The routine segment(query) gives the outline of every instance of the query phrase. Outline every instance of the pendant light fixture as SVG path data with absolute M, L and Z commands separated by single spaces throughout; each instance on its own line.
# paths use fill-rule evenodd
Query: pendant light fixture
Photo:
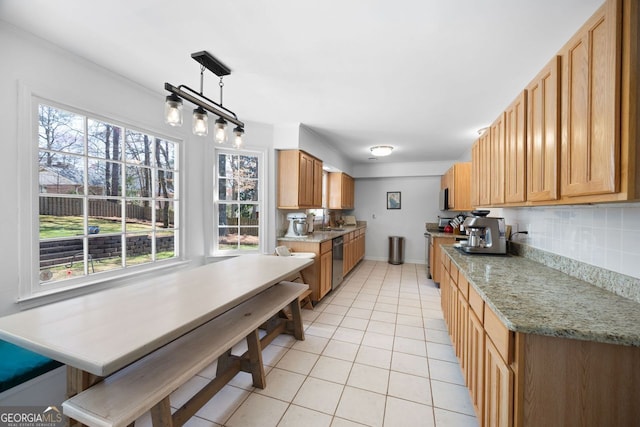
M 190 55 L 201 65 L 200 76 L 200 91 L 198 92 L 185 85 L 175 86 L 165 82 L 165 90 L 170 92 L 165 101 L 165 123 L 174 126 L 181 126 L 183 122 L 183 99 L 197 106 L 193 111 L 192 131 L 195 135 L 208 136 L 208 112 L 218 116 L 214 126 L 214 138 L 217 143 L 225 143 L 227 139 L 227 129 L 228 121 L 236 126 L 233 131 L 235 135 L 233 146 L 240 149 L 244 132 L 244 123 L 238 119 L 235 113 L 222 105 L 223 85 L 222 77 L 231 73 L 229 68 L 206 51 L 201 51 Z M 205 68 L 220 77 L 220 104 L 206 97 L 203 93 L 203 79 Z

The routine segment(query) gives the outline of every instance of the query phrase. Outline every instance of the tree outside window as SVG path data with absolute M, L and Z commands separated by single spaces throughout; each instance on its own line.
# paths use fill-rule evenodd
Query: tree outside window
M 259 193 L 260 185 L 260 155 L 242 151 L 222 150 L 216 152 L 216 184 L 215 211 L 217 218 L 216 226 L 217 236 L 215 240 L 215 252 L 224 253 L 236 252 L 240 253 L 253 252 L 258 252 L 260 248 L 260 219 L 261 197 Z
M 177 210 L 179 199 L 176 185 L 179 174 L 177 167 L 178 144 L 142 131 L 115 124 L 83 114 L 41 103 L 38 107 L 39 237 L 39 255 L 40 285 L 48 285 L 72 279 L 78 280 L 96 274 L 177 257 L 177 237 L 179 230 Z

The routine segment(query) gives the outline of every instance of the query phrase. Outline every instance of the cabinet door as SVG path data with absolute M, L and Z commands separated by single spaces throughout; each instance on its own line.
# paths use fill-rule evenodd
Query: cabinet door
M 479 152 L 480 159 L 479 182 L 479 204 L 482 206 L 487 206 L 491 204 L 491 146 L 490 129 L 487 129 L 480 139 Z
M 538 75 L 527 87 L 527 201 L 545 201 L 558 199 L 558 178 L 559 135 L 560 123 L 559 117 L 560 109 L 559 71 L 560 58 L 556 56 Z
M 451 340 L 455 347 L 458 337 L 458 290 L 453 281 L 449 277 L 448 284 L 449 299 L 448 302 L 448 310 L 449 314 L 448 319 L 449 329 L 449 333 Z
M 520 95 L 507 109 L 505 113 L 505 186 L 505 203 L 511 203 L 525 202 L 526 198 L 526 102 L 527 92 L 523 91 Z
M 431 277 L 431 278 L 435 280 L 435 271 L 436 267 L 435 262 L 436 262 L 434 244 L 434 238 L 430 236 L 429 251 L 429 273 Z
M 329 251 L 321 255 L 321 261 L 320 294 L 320 299 L 327 293 L 331 290 L 332 274 L 332 251 Z
M 354 209 L 354 194 L 355 196 L 354 187 L 354 179 L 350 176 L 346 174 L 342 174 L 342 209 Z
M 620 54 L 621 8 L 618 1 L 608 1 L 594 14 L 567 44 L 562 51 L 562 141 L 561 145 L 562 157 L 562 196 L 573 196 L 612 193 L 619 191 L 620 183 L 620 135 L 618 126 L 620 122 L 620 76 L 621 58 Z
M 480 160 L 481 162 L 480 153 L 480 142 L 478 139 L 473 145 L 471 154 L 472 158 L 471 177 L 471 183 L 470 181 L 471 189 L 471 207 L 473 208 L 480 205 L 479 197 L 480 195 Z
M 314 200 L 314 158 L 300 151 L 300 163 L 299 165 L 300 169 L 299 180 L 300 178 L 299 187 L 299 207 L 309 207 L 313 206 Z
M 458 290 L 457 309 L 457 337 L 455 345 L 455 352 L 460 362 L 460 366 L 464 376 L 467 372 L 468 366 L 467 341 L 468 327 L 469 308 L 467 300 L 464 297 L 464 293 L 460 290 Z
M 484 364 L 485 342 L 485 337 L 483 325 L 473 311 L 469 309 L 468 316 L 468 326 L 467 345 L 468 361 L 466 375 L 466 382 L 469 389 L 473 406 L 478 419 L 483 420 L 484 398 L 483 400 L 484 392 Z
M 323 197 L 322 191 L 323 169 L 323 162 L 317 159 L 313 159 L 313 206 L 317 208 L 321 208 L 323 204 L 322 195 Z
M 450 279 L 447 273 L 440 282 L 441 300 L 441 307 L 443 312 L 443 316 L 445 321 L 447 325 L 450 325 L 449 313 L 450 311 L 449 306 L 450 294 L 449 281 Z M 440 263 L 436 257 L 436 262 Z
M 490 162 L 491 166 L 490 173 L 490 181 L 491 185 L 490 194 L 490 201 L 491 205 L 497 205 L 504 204 L 505 198 L 505 150 L 504 113 L 490 126 L 491 149 L 490 147 Z
M 513 373 L 509 367 L 502 359 L 499 352 L 493 344 L 490 339 L 486 338 L 485 362 L 484 395 L 485 402 L 484 407 L 484 426 L 492 426 L 509 427 L 513 426 L 513 384 L 514 378 Z

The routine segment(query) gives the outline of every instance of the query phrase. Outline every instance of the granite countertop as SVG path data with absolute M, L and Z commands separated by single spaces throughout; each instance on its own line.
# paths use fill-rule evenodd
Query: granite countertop
M 640 347 L 640 304 L 557 270 L 520 256 L 470 255 L 463 253 L 451 245 L 441 245 L 443 249 L 476 290 L 510 330 L 518 332 Z
M 289 241 L 290 242 L 301 242 L 320 243 L 349 233 L 355 230 L 358 230 L 362 228 L 366 228 L 366 224 L 359 224 L 355 226 L 345 226 L 341 227 L 337 230 L 325 231 L 316 231 L 303 237 L 278 237 L 277 240 L 279 242 Z
M 455 238 L 462 239 L 466 238 L 466 235 L 462 234 L 446 233 L 437 227 L 433 228 L 430 227 L 426 228 L 425 234 L 428 234 L 433 237 L 442 238 Z

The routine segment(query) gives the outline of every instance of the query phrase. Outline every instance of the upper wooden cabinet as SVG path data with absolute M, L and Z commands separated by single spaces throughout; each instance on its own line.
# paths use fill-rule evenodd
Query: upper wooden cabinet
M 303 151 L 297 150 L 281 150 L 278 155 L 278 207 L 283 209 L 318 208 L 322 208 L 322 161 L 314 157 Z
M 355 187 L 354 178 L 342 172 L 332 172 L 328 174 L 328 187 L 329 209 L 353 209 L 355 204 L 354 200 L 355 198 Z
M 472 210 L 471 197 L 471 162 L 464 162 L 462 163 L 456 163 L 441 177 L 441 189 L 448 188 L 448 209 L 454 211 L 468 211 Z
M 619 130 L 620 110 L 621 56 L 621 25 L 622 9 L 620 0 L 610 0 L 603 5 L 583 26 L 564 47 L 561 51 L 562 61 L 562 91 L 561 194 L 568 197 L 618 192 L 620 188 L 620 134 Z
M 526 130 L 527 91 L 525 90 L 518 97 L 507 109 L 504 116 L 505 125 L 504 129 L 505 151 L 505 160 L 504 164 L 505 180 L 505 186 L 504 190 L 506 203 L 515 203 L 524 202 L 526 199 Z
M 556 200 L 559 195 L 558 176 L 560 129 L 560 57 L 554 57 L 533 80 L 527 87 L 527 164 L 527 201 L 545 201 Z
M 640 7 L 637 0 L 607 0 L 533 80 L 514 104 L 505 111 L 504 122 L 505 161 L 503 180 L 501 176 L 498 137 L 493 125 L 490 134 L 492 149 L 486 149 L 486 131 L 472 151 L 474 174 L 478 178 L 474 188 L 474 205 L 485 206 L 503 205 L 520 206 L 618 202 L 640 200 L 640 152 L 637 148 L 640 143 L 640 107 L 637 102 L 640 97 Z M 522 179 L 521 166 L 522 156 L 518 150 L 522 134 L 520 129 L 522 114 L 519 107 L 526 104 L 526 179 Z M 504 192 L 504 204 L 500 202 L 502 181 L 506 185 Z M 526 198 L 521 192 L 523 181 L 526 186 Z

